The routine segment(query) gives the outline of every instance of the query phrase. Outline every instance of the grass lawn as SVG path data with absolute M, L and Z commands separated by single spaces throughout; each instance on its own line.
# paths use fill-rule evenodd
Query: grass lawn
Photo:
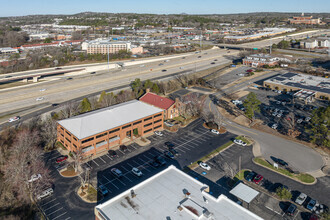
M 197 161 L 188 166 L 189 168 L 194 169 L 197 165 L 198 167 L 198 162 L 200 161 L 204 161 L 208 160 L 212 158 L 216 155 L 221 151 L 228 147 L 232 144 L 234 143 L 232 141 L 228 141 L 228 142 L 219 147 L 210 153 L 205 156 L 201 158 Z
M 290 177 L 294 179 L 296 179 L 304 183 L 313 183 L 315 180 L 316 179 L 312 176 L 308 174 L 303 173 L 297 174 L 291 173 L 287 170 L 282 168 L 277 169 L 275 168 L 265 160 L 261 158 L 254 158 L 253 161 L 261 165 L 269 168 L 276 172 L 283 174 Z
M 243 180 L 247 175 L 250 171 L 246 169 L 244 169 L 240 170 L 235 176 L 234 179 Z
M 67 177 L 72 177 L 77 176 L 77 172 L 76 174 L 75 170 L 72 165 L 69 165 L 65 170 L 61 172 L 61 175 Z
M 86 199 L 90 200 L 91 201 L 97 201 L 97 190 L 93 187 L 91 185 L 87 191 L 87 194 Z

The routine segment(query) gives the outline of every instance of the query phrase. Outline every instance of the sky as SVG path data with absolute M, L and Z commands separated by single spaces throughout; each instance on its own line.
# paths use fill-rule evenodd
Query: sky
M 0 0 L 0 17 L 42 14 L 71 14 L 88 11 L 97 12 L 122 13 L 141 13 L 164 14 L 178 14 L 182 13 L 193 14 L 224 14 L 237 13 L 260 12 L 330 12 L 330 0 L 249 0 L 58 0 L 54 1 L 48 0 Z

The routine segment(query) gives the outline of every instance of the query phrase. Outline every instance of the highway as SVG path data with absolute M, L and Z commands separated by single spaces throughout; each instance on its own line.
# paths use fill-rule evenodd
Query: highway
M 64 77 L 60 76 L 49 77 L 47 81 L 37 83 L 32 85 L 2 90 L 0 92 L 0 115 L 7 117 L 1 117 L 2 122 L 6 122 L 11 115 L 20 115 L 22 110 L 27 111 L 32 111 L 41 108 L 45 108 L 50 106 L 54 103 L 62 103 L 66 101 L 86 96 L 106 90 L 118 87 L 121 89 L 136 78 L 143 80 L 155 78 L 160 78 L 173 77 L 173 74 L 194 72 L 225 64 L 231 62 L 234 57 L 238 52 L 236 51 L 229 53 L 225 50 L 221 49 L 211 49 L 198 54 L 191 53 L 175 58 L 141 64 L 131 65 L 127 65 L 124 69 L 101 70 L 92 75 L 90 73 L 80 74 L 73 73 L 69 77 L 73 79 L 68 80 L 68 76 Z M 42 101 L 35 101 L 39 97 L 43 97 Z M 212 61 L 216 64 L 211 64 Z

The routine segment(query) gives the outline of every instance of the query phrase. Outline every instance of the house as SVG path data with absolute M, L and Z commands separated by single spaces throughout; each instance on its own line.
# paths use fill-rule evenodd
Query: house
M 175 101 L 171 99 L 157 95 L 157 94 L 150 92 L 150 89 L 147 89 L 146 93 L 142 96 L 139 100 L 150 105 L 163 109 L 164 115 L 164 119 L 171 119 L 179 116 L 183 106 L 183 104 L 179 99 L 175 99 Z

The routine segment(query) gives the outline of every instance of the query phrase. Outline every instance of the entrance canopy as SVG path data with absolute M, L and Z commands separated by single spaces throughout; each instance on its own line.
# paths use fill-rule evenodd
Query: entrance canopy
M 230 191 L 231 194 L 239 198 L 248 203 L 250 203 L 259 193 L 259 192 L 246 185 L 242 183 L 240 183 Z

